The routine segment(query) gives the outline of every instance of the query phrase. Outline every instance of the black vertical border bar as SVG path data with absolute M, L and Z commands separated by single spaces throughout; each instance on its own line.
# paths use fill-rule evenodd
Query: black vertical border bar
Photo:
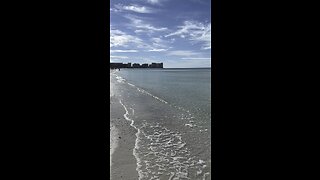
M 110 1 L 108 0 L 101 0 L 104 8 L 103 11 L 103 52 L 104 72 L 104 82 L 105 80 L 104 86 L 105 92 L 106 92 L 104 100 L 105 100 L 105 104 L 106 118 L 105 125 L 104 127 L 108 128 L 106 132 L 107 132 L 105 137 L 106 137 L 105 141 L 106 143 L 105 147 L 107 159 L 108 168 L 105 168 L 107 178 L 109 178 L 111 172 L 109 172 L 110 168 L 110 155 L 109 157 L 110 151 L 110 122 L 109 124 L 110 118 L 110 75 L 109 71 L 110 67 L 109 68 L 110 62 L 110 11 Z

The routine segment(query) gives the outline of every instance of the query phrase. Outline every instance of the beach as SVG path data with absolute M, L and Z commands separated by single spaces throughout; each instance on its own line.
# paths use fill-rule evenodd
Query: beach
M 110 179 L 115 180 L 121 179 L 130 180 L 138 180 L 138 174 L 136 170 L 136 160 L 133 154 L 133 149 L 135 145 L 136 136 L 134 135 L 138 132 L 134 128 L 130 126 L 130 122 L 124 118 L 125 110 L 120 103 L 118 98 L 116 98 L 111 92 L 110 101 Z
M 210 179 L 211 173 L 210 169 L 211 165 L 210 132 L 211 134 L 210 97 L 208 91 L 210 78 L 208 75 L 211 70 L 203 69 L 139 70 L 127 70 L 123 69 L 120 71 L 110 71 L 110 143 L 111 175 L 110 179 L 137 179 L 141 180 L 154 179 L 193 179 L 206 180 Z M 179 82 L 179 86 L 175 85 Z M 189 94 L 193 94 L 192 98 Z

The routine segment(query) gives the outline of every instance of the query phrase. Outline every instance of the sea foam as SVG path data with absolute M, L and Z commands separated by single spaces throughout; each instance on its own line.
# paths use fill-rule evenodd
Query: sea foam
M 184 141 L 180 132 L 176 130 L 172 130 L 165 126 L 158 123 L 153 123 L 140 119 L 137 125 L 133 119 L 134 109 L 128 105 L 126 105 L 122 99 L 118 100 L 125 110 L 124 118 L 131 122 L 130 126 L 134 127 L 137 131 L 136 135 L 135 146 L 133 150 L 133 154 L 136 159 L 137 163 L 136 169 L 139 176 L 139 180 L 156 179 L 170 179 L 174 180 L 183 179 L 205 179 L 209 174 L 209 172 L 204 171 L 207 162 L 192 154 L 185 140 Z M 135 88 L 139 92 L 148 95 L 165 104 L 172 106 L 166 101 L 128 82 L 123 78 L 116 75 L 117 81 L 119 83 L 128 85 Z M 190 120 L 192 119 L 188 110 L 175 107 L 183 111 L 187 114 L 183 117 L 176 117 L 181 119 Z M 189 123 L 185 123 L 185 126 L 194 127 L 196 126 L 194 121 L 189 121 Z M 132 112 L 128 112 L 130 108 Z

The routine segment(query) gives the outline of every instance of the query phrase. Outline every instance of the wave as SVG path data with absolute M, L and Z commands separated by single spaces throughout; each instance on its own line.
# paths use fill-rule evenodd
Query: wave
M 166 125 L 162 125 L 157 122 L 151 122 L 141 119 L 133 119 L 135 118 L 139 118 L 139 114 L 134 116 L 135 112 L 133 106 L 126 103 L 125 99 L 121 98 L 119 100 L 125 111 L 124 118 L 132 123 L 129 125 L 137 130 L 135 144 L 133 150 L 133 154 L 137 162 L 136 167 L 139 176 L 139 180 L 156 179 L 170 179 L 174 180 L 181 179 L 206 179 L 210 174 L 207 167 L 210 163 L 200 158 L 198 155 L 191 152 L 190 145 L 182 138 L 185 136 L 176 129 L 175 130 L 169 129 Z M 167 107 L 171 106 L 184 111 L 185 115 L 171 116 L 187 122 L 182 125 L 188 129 L 201 128 L 192 120 L 193 118 L 190 112 L 180 107 L 175 106 L 160 98 L 133 84 L 126 81 L 127 80 L 117 75 L 116 76 L 117 82 L 119 83 L 128 85 L 135 88 L 141 93 L 152 97 L 158 101 L 164 103 Z
M 116 76 L 117 82 L 121 83 L 125 83 L 125 82 L 129 85 L 136 88 L 139 92 L 146 94 L 158 100 L 159 101 L 164 102 L 162 103 L 168 104 L 168 102 L 156 96 L 141 88 L 140 88 L 133 84 L 125 81 L 127 80 L 122 77 L 116 74 L 113 74 Z
M 203 170 L 206 166 L 206 161 L 199 159 L 195 156 L 192 156 L 186 142 L 182 138 L 182 134 L 177 131 L 173 131 L 159 124 L 160 123 L 153 124 L 145 122 L 139 125 L 135 125 L 135 121 L 129 117 L 130 113 L 125 104 L 121 100 L 119 101 L 125 111 L 124 118 L 132 123 L 129 124 L 137 130 L 136 137 L 135 146 L 133 150 L 133 154 L 137 161 L 137 165 L 136 169 L 139 176 L 139 180 L 156 179 L 163 178 L 175 180 L 177 179 L 204 179 L 209 172 L 203 173 Z M 134 112 L 133 107 L 132 110 L 132 115 Z
M 136 152 L 137 149 L 139 149 L 138 142 L 139 144 L 139 138 L 138 138 L 141 132 L 139 128 L 137 128 L 134 124 L 134 120 L 133 120 L 128 117 L 129 113 L 128 109 L 127 108 L 122 102 L 121 100 L 119 101 L 121 105 L 122 105 L 125 110 L 124 118 L 129 121 L 131 122 L 130 125 L 130 126 L 134 127 L 137 131 L 136 136 L 135 146 L 133 150 L 133 154 L 137 161 L 137 165 L 136 169 L 139 175 L 139 176 L 139 180 L 141 179 L 140 177 L 143 177 L 143 175 L 139 169 L 141 168 L 141 161 L 137 153 Z M 131 107 L 133 114 L 134 112 L 134 111 Z

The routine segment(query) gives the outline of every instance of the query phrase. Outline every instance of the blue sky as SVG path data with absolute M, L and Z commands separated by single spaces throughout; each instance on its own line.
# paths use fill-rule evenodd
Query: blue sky
M 163 62 L 165 68 L 188 67 L 211 67 L 211 0 L 111 0 L 110 5 L 110 56 L 111 62 L 151 63 L 152 62 Z

